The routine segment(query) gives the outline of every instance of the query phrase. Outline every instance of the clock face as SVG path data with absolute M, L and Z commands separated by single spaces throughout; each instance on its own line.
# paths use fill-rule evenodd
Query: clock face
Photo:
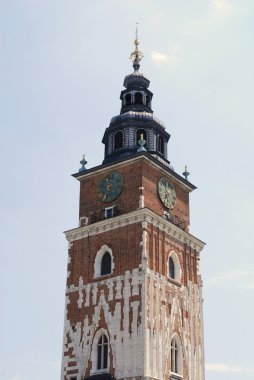
M 101 179 L 98 185 L 97 191 L 99 196 L 100 200 L 104 202 L 110 202 L 116 199 L 120 194 L 122 190 L 123 186 L 123 178 L 121 174 L 117 172 L 114 172 L 110 173 Z
M 173 185 L 168 179 L 164 178 L 160 178 L 158 182 L 158 191 L 160 199 L 164 206 L 169 209 L 173 209 L 176 203 L 176 195 L 175 190 Z

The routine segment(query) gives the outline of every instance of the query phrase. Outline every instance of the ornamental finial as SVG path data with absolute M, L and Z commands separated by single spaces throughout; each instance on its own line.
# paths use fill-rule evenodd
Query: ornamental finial
M 146 144 L 146 140 L 144 139 L 144 135 L 142 132 L 140 135 L 140 139 L 138 140 L 138 144 L 139 146 L 137 150 L 137 152 L 146 151 L 145 147 L 143 146 Z
M 133 64 L 134 72 L 138 71 L 140 66 L 140 61 L 141 61 L 143 57 L 143 53 L 139 50 L 138 46 L 140 42 L 139 43 L 138 34 L 138 21 L 136 24 L 136 37 L 134 41 L 135 48 L 133 52 L 131 54 L 130 58 L 133 62 Z
M 185 166 L 185 171 L 182 173 L 185 178 L 186 181 L 188 181 L 188 178 L 190 174 L 187 169 L 187 166 Z
M 85 156 L 83 153 L 81 161 L 80 162 L 80 163 L 82 166 L 79 170 L 80 173 L 86 171 L 87 170 L 85 166 L 87 163 L 86 158 L 85 160 Z

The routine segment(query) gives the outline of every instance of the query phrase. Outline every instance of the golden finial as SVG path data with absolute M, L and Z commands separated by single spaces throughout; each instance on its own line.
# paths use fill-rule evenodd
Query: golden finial
M 137 47 L 139 45 L 138 34 L 138 21 L 136 24 L 136 37 L 134 41 L 135 46 Z
M 133 52 L 131 54 L 130 58 L 133 62 L 134 72 L 138 71 L 140 66 L 139 62 L 141 61 L 143 57 L 143 53 L 139 50 L 138 46 L 140 42 L 139 43 L 138 34 L 138 21 L 136 24 L 136 37 L 134 41 L 135 48 Z

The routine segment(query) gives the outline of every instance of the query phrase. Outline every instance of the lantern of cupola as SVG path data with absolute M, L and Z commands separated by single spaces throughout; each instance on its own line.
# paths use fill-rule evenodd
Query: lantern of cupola
M 148 78 L 143 74 L 138 71 L 134 71 L 134 73 L 126 76 L 124 80 L 124 84 L 123 84 L 126 89 L 121 92 L 120 98 L 122 102 L 122 105 L 120 113 L 122 114 L 129 111 L 154 113 L 151 108 L 151 104 L 153 93 L 150 91 L 148 89 L 150 82 Z

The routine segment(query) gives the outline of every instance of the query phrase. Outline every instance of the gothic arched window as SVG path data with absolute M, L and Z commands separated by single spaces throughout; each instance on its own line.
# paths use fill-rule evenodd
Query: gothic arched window
M 147 142 L 147 135 L 146 130 L 142 129 L 138 129 L 136 132 L 136 138 L 137 144 L 138 146 L 138 142 L 141 138 L 141 134 L 143 134 L 143 140 L 146 140 Z
M 170 277 L 173 279 L 175 279 L 175 267 L 174 262 L 171 256 L 169 259 L 168 266 L 169 274 L 169 278 Z
M 175 335 L 171 341 L 171 372 L 181 375 L 182 375 L 182 354 L 180 341 L 178 337 L 176 336 Z
M 178 373 L 178 349 L 177 344 L 175 338 L 173 338 L 171 342 L 171 372 Z
M 107 369 L 108 367 L 108 338 L 103 334 L 100 338 L 98 342 L 97 353 L 97 368 L 98 370 L 103 369 Z
M 138 104 L 142 105 L 143 103 L 143 94 L 139 92 L 138 91 L 135 95 L 135 104 Z
M 125 99 L 125 104 L 126 106 L 130 106 L 131 104 L 131 94 L 126 94 Z
M 102 258 L 101 263 L 101 275 L 104 275 L 111 274 L 112 261 L 111 256 L 109 252 L 105 252 L 105 253 Z
M 158 137 L 157 144 L 157 148 L 160 153 L 164 154 L 164 141 L 162 137 L 162 136 L 159 135 Z
M 114 137 L 114 148 L 117 149 L 123 148 L 123 133 L 122 131 L 118 131 L 118 133 L 117 131 Z
M 171 278 L 179 283 L 181 283 L 181 273 L 182 275 L 181 264 L 179 258 L 176 252 L 175 251 L 171 251 L 168 257 L 167 266 L 167 275 L 170 281 Z

